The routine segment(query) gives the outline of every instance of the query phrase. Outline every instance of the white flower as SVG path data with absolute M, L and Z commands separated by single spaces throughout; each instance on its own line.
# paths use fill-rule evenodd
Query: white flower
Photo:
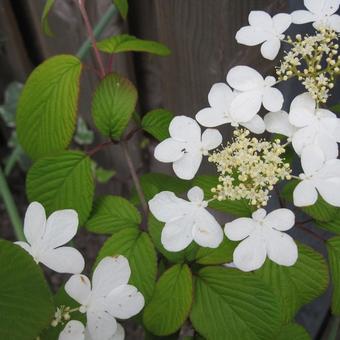
M 289 121 L 289 117 L 288 113 L 282 110 L 280 111 L 267 113 L 264 118 L 265 127 L 268 132 L 280 134 L 288 137 L 288 140 L 291 141 L 294 135 L 297 130 L 297 128 L 292 125 Z
M 68 322 L 63 330 L 59 335 L 58 340 L 92 340 L 92 339 L 90 335 L 81 322 L 77 320 L 72 320 Z M 117 329 L 113 336 L 109 339 L 112 340 L 124 340 L 125 336 L 125 332 L 123 327 L 118 323 L 117 324 Z
M 202 155 L 206 155 L 208 151 L 215 148 L 221 144 L 222 140 L 222 136 L 218 130 L 214 129 L 206 129 L 201 136 L 201 129 L 198 124 L 194 119 L 184 116 L 176 116 L 171 122 L 169 126 L 169 132 L 171 137 L 166 139 L 156 146 L 154 155 L 157 160 L 167 163 L 173 163 L 173 168 L 176 175 L 180 178 L 189 180 L 194 177 L 198 170 L 202 160 Z
M 65 246 L 60 247 L 68 242 L 76 235 L 78 224 L 78 216 L 75 210 L 62 210 L 53 212 L 46 221 L 46 217 L 44 208 L 39 202 L 32 202 L 29 206 L 26 212 L 24 222 L 24 234 L 28 243 L 20 241 L 15 242 L 29 253 L 37 263 L 41 262 L 46 266 L 55 271 L 61 273 L 81 273 L 84 267 L 84 260 L 79 251 L 72 247 Z
M 221 227 L 214 217 L 205 209 L 208 204 L 204 199 L 204 194 L 201 188 L 195 187 L 189 190 L 187 195 L 190 202 L 177 197 L 173 192 L 164 191 L 154 196 L 149 202 L 150 212 L 160 221 L 165 223 L 161 237 L 161 241 L 166 250 L 175 252 L 185 249 L 193 240 L 202 247 L 217 248 L 222 241 L 223 237 L 223 233 Z
M 305 147 L 314 144 L 318 145 L 322 149 L 325 154 L 327 159 L 336 158 L 338 155 L 338 147 L 337 142 L 340 141 L 340 121 L 335 114 L 328 110 L 317 108 L 315 101 L 308 92 L 299 95 L 292 101 L 289 114 L 289 122 L 299 130 L 294 133 L 292 140 L 293 147 L 299 155 Z
M 332 205 L 340 207 L 340 160 L 336 159 L 326 160 L 324 154 L 320 148 L 316 146 L 309 146 L 304 149 L 301 156 L 301 164 L 304 173 L 300 174 L 301 181 L 296 187 L 293 193 L 294 205 L 297 206 L 306 206 L 313 205 L 317 200 L 318 196 L 318 192 L 326 202 Z
M 335 14 L 339 8 L 340 4 L 340 0 L 304 0 L 304 5 L 309 10 L 299 10 L 295 11 L 291 14 L 292 18 L 292 22 L 296 24 L 303 24 L 313 22 L 313 26 L 318 29 L 324 27 L 330 28 L 340 33 L 340 16 L 337 14 Z
M 267 13 L 263 11 L 251 11 L 248 18 L 249 26 L 242 27 L 236 34 L 236 39 L 238 43 L 250 46 L 254 46 L 262 43 L 261 49 L 261 53 L 264 58 L 271 60 L 275 59 L 280 49 L 281 41 L 284 37 L 283 33 L 288 29 L 291 24 L 291 15 L 281 13 L 272 17 Z
M 238 92 L 239 92 L 230 104 L 230 114 L 234 117 L 238 117 L 239 121 L 247 122 L 254 118 L 261 108 L 261 103 L 269 111 L 273 111 L 273 112 L 281 110 L 284 101 L 282 93 L 277 89 L 272 87 L 276 81 L 274 77 L 268 76 L 264 79 L 257 71 L 247 66 L 236 66 L 229 71 L 227 75 L 227 83 Z
M 293 239 L 287 234 L 282 232 L 293 228 L 295 221 L 295 217 L 292 211 L 281 208 L 273 211 L 267 215 L 265 209 L 259 209 L 252 214 L 252 218 L 240 218 L 225 224 L 225 234 L 230 240 L 237 241 L 241 241 L 234 251 L 233 260 L 235 266 L 243 271 L 250 271 L 255 270 L 261 267 L 265 261 L 266 256 L 274 262 L 280 265 L 286 266 L 290 266 L 294 265 L 297 259 L 298 255 L 297 247 Z
M 81 304 L 80 312 L 86 313 L 87 319 L 87 328 L 85 332 L 88 332 L 92 340 L 111 340 L 113 335 L 117 332 L 117 325 L 116 318 L 123 319 L 129 318 L 139 313 L 142 309 L 144 305 L 144 296 L 133 286 L 128 284 L 131 272 L 127 259 L 121 255 L 114 257 L 106 257 L 100 261 L 93 274 L 92 281 L 92 289 L 90 280 L 83 274 L 74 275 L 65 283 L 65 290 L 69 296 Z
M 224 83 L 215 83 L 212 87 L 208 95 L 208 100 L 210 107 L 205 108 L 199 111 L 196 115 L 196 119 L 202 126 L 209 127 L 214 127 L 225 124 L 231 123 L 232 126 L 236 126 L 241 125 L 245 127 L 252 132 L 260 134 L 264 132 L 265 128 L 263 120 L 259 115 L 255 115 L 251 120 L 247 121 L 243 121 L 242 116 L 235 116 L 231 114 L 230 109 L 232 101 L 237 95 L 231 90 L 229 86 Z

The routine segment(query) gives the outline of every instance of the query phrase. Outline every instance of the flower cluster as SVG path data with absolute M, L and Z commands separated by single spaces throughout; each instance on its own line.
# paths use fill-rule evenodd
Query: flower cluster
M 319 194 L 327 203 L 340 207 L 340 162 L 337 158 L 340 139 L 340 120 L 332 111 L 320 107 L 329 97 L 339 74 L 340 63 L 338 41 L 340 29 L 340 16 L 335 13 L 340 8 L 340 0 L 304 0 L 307 10 L 299 10 L 289 14 L 277 14 L 272 17 L 263 11 L 252 11 L 248 18 L 249 25 L 241 28 L 236 34 L 236 42 L 249 46 L 261 45 L 261 53 L 264 58 L 274 60 L 279 52 L 283 41 L 289 48 L 276 70 L 277 79 L 270 75 L 265 77 L 252 68 L 244 65 L 235 66 L 227 72 L 226 83 L 220 82 L 213 85 L 208 95 L 209 106 L 202 109 L 195 116 L 196 121 L 190 118 L 175 117 L 169 128 L 171 138 L 165 140 L 156 147 L 155 156 L 159 161 L 172 163 L 177 177 L 189 180 L 194 179 L 202 160 L 202 156 L 209 156 L 208 160 L 216 165 L 219 183 L 212 189 L 213 199 L 204 200 L 203 191 L 194 187 L 188 194 L 189 202 L 177 197 L 171 192 L 160 192 L 149 202 L 150 210 L 156 218 L 165 223 L 161 241 L 168 251 L 179 251 L 185 248 L 193 241 L 204 247 L 216 248 L 221 242 L 219 225 L 207 209 L 212 200 L 237 200 L 244 199 L 258 208 L 267 205 L 272 188 L 281 180 L 299 180 L 292 195 L 295 206 L 307 206 L 315 204 Z M 241 241 L 234 251 L 234 265 L 243 271 L 255 270 L 262 266 L 267 256 L 279 265 L 292 266 L 298 257 L 297 248 L 292 238 L 283 232 L 293 227 L 295 218 L 293 213 L 287 209 L 274 210 L 267 215 L 263 209 L 259 209 L 249 218 L 241 218 L 225 225 L 225 234 L 230 240 Z M 295 77 L 302 82 L 307 91 L 296 96 L 291 103 L 289 112 L 282 111 L 284 97 L 276 85 Z M 317 33 L 310 36 L 297 35 L 295 40 L 284 34 L 291 24 L 302 24 L 312 22 Z M 289 142 L 300 159 L 303 172 L 294 176 L 284 157 L 285 147 Z M 223 145 L 221 135 L 214 128 L 226 124 L 235 127 L 234 140 Z M 266 131 L 288 137 L 284 145 L 277 139 L 270 141 L 253 137 L 249 133 L 261 134 Z M 262 119 L 259 113 L 262 107 L 268 111 Z M 198 123 L 208 129 L 201 134 Z
M 291 37 L 287 37 L 287 42 L 292 46 L 289 52 L 286 53 L 281 64 L 277 67 L 276 72 L 278 79 L 286 81 L 292 77 L 297 77 L 302 83 L 306 89 L 317 102 L 325 103 L 330 95 L 329 91 L 334 87 L 335 78 L 340 73 L 340 57 L 338 54 L 339 47 L 338 42 L 339 34 L 333 30 L 322 26 L 315 35 L 311 36 L 307 35 L 302 38 L 301 34 L 296 35 L 294 42 Z M 322 66 L 325 62 L 326 66 Z
M 211 190 L 216 195 L 213 197 L 221 201 L 227 199 L 235 200 L 246 199 L 251 204 L 259 207 L 267 205 L 269 197 L 269 193 L 277 182 L 284 179 L 290 179 L 290 168 L 289 164 L 284 162 L 283 154 L 286 152 L 279 139 L 272 142 L 255 138 L 249 138 L 249 131 L 239 129 L 234 131 L 235 138 L 233 142 L 228 144 L 221 150 L 210 155 L 209 161 L 216 164 L 220 183 L 217 187 Z

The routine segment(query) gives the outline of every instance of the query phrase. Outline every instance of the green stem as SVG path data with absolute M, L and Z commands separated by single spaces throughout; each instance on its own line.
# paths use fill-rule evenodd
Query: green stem
M 116 12 L 117 11 L 115 6 L 111 5 L 109 9 L 107 11 L 102 17 L 93 30 L 93 34 L 95 38 L 98 38 L 104 30 L 107 25 L 110 21 L 110 20 Z M 91 48 L 92 44 L 91 38 L 87 38 L 79 49 L 76 55 L 81 59 L 84 59 L 87 55 Z
M 335 340 L 337 337 L 338 332 L 340 324 L 340 317 L 333 317 L 331 323 L 329 335 L 327 340 Z
M 15 234 L 17 239 L 20 241 L 25 241 L 25 237 L 23 231 L 21 219 L 18 212 L 17 208 L 14 202 L 13 197 L 9 189 L 5 176 L 1 167 L 0 168 L 0 193 L 2 197 L 7 211 L 14 229 Z

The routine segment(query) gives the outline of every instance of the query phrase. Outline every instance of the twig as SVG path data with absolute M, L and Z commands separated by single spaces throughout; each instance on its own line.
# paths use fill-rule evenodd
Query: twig
M 16 205 L 15 205 L 13 197 L 10 191 L 4 174 L 1 167 L 0 168 L 0 193 L 2 197 L 7 211 L 14 229 L 14 230 L 16 237 L 19 241 L 25 241 L 25 237 L 23 231 L 22 223 Z
M 116 144 L 120 143 L 118 141 L 110 140 L 97 145 L 93 148 L 88 151 L 87 150 L 87 155 L 90 156 L 92 156 L 99 151 L 110 145 Z
M 84 0 L 76 0 L 76 3 L 77 1 L 82 16 L 87 30 L 88 36 L 92 44 L 94 52 L 97 62 L 99 66 L 100 74 L 101 78 L 104 78 L 106 73 L 102 59 L 96 43 L 96 39 L 89 19 L 84 3 Z
M 303 225 L 298 222 L 297 223 L 296 221 L 295 226 L 301 229 L 312 236 L 313 237 L 319 241 L 326 242 L 326 240 L 319 235 L 312 231 L 308 228 L 307 228 Z
M 129 152 L 127 143 L 124 141 L 122 141 L 121 144 L 124 155 L 133 181 L 138 195 L 142 206 L 143 215 L 143 219 L 141 227 L 143 231 L 147 229 L 148 207 L 141 185 L 140 181 L 137 174 L 130 155 Z

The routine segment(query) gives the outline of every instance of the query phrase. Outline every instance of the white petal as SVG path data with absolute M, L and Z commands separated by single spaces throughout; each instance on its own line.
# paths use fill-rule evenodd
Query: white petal
M 59 335 L 58 340 L 85 340 L 85 328 L 83 324 L 80 321 L 76 320 L 70 320 L 66 325 L 62 331 Z
M 315 22 L 313 21 L 317 20 L 317 15 L 305 10 L 297 10 L 291 13 L 292 18 L 292 22 L 295 24 L 303 24 L 311 22 Z
M 202 161 L 202 155 L 201 151 L 196 150 L 198 151 L 193 151 L 185 153 L 183 157 L 175 162 L 173 164 L 173 169 L 175 173 L 178 177 L 182 179 L 189 180 L 193 179 L 197 172 L 199 168 Z
M 250 121 L 246 122 L 240 124 L 252 132 L 256 134 L 260 134 L 264 133 L 265 129 L 265 124 L 263 120 L 259 115 L 255 115 Z
M 188 202 L 178 197 L 172 192 L 167 191 L 163 191 L 155 195 L 149 202 L 149 207 L 151 212 L 159 221 L 164 222 L 170 221 L 179 217 L 183 216 L 186 212 L 188 208 Z
M 204 149 L 205 150 L 210 150 L 214 149 L 219 146 L 222 142 L 223 139 L 221 134 L 218 130 L 214 129 L 207 129 L 203 132 L 202 137 L 202 146 Z
M 326 162 L 322 168 L 322 169 L 319 170 L 318 174 L 318 178 L 326 179 L 340 176 L 340 159 L 331 159 Z
M 290 210 L 285 208 L 280 208 L 282 209 L 277 209 L 269 213 L 265 218 L 265 224 L 272 228 L 282 231 L 285 231 L 290 229 L 294 226 L 295 222 L 295 217 L 294 213 Z
M 132 317 L 137 314 L 143 309 L 145 301 L 143 295 L 139 292 L 138 292 L 137 288 L 131 285 L 123 285 L 116 288 L 107 296 L 108 306 L 110 314 L 116 318 L 123 319 L 127 319 Z
M 272 87 L 267 87 L 264 92 L 263 95 L 263 106 L 269 111 L 273 111 L 273 112 L 281 110 L 284 100 L 283 96 L 280 90 L 277 89 Z
M 117 329 L 113 336 L 110 340 L 124 340 L 125 338 L 125 331 L 123 327 L 118 323 L 117 324 Z
M 227 238 L 233 241 L 238 241 L 242 240 L 251 234 L 256 227 L 257 226 L 255 222 L 250 218 L 243 217 L 235 220 L 231 222 L 225 224 L 225 226 L 224 231 Z
M 32 248 L 31 247 L 28 243 L 21 241 L 18 241 L 14 242 L 14 243 L 22 248 L 26 251 L 32 256 L 34 256 L 32 252 Z
M 249 46 L 254 46 L 264 42 L 265 41 L 273 37 L 273 35 L 267 31 L 266 31 L 261 28 L 256 27 L 252 26 L 245 26 L 240 29 L 236 34 L 235 38 L 238 43 L 241 44 Z
M 214 127 L 229 123 L 231 118 L 227 118 L 224 113 L 225 112 L 219 111 L 214 110 L 216 109 L 210 108 L 204 108 L 197 113 L 195 117 L 198 122 L 203 126 L 208 127 Z
M 308 126 L 300 129 L 295 132 L 292 138 L 292 144 L 295 151 L 298 155 L 300 155 L 305 147 L 311 145 L 315 144 L 315 141 L 317 133 L 315 126 L 311 125 L 313 126 Z
M 105 297 L 115 288 L 121 285 L 128 283 L 131 273 L 130 267 L 127 259 L 123 256 L 115 256 L 113 257 L 106 257 L 101 260 L 95 269 L 92 277 L 93 295 L 98 296 Z
M 195 186 L 188 191 L 187 196 L 189 200 L 189 201 L 193 202 L 197 202 L 198 203 L 203 201 L 204 199 L 204 193 L 202 189 L 200 187 L 196 186 Z
M 60 248 L 47 250 L 41 253 L 39 259 L 44 265 L 55 271 L 59 273 L 67 273 L 76 274 L 82 272 L 85 264 L 84 259 L 80 252 L 76 249 L 71 247 L 58 247 Z
M 292 102 L 290 107 L 289 120 L 291 124 L 297 127 L 303 127 L 311 124 L 316 120 L 315 113 L 315 101 L 308 92 L 307 92 L 300 95 L 296 96 Z
M 264 80 L 260 73 L 254 69 L 250 67 L 246 66 L 235 66 L 228 72 L 227 77 L 227 81 L 230 86 L 239 91 L 247 91 L 256 90 L 260 88 L 264 85 Z
M 271 30 L 273 24 L 271 16 L 266 12 L 264 11 L 251 11 L 248 17 L 249 24 L 252 26 L 258 27 L 263 29 L 266 30 Z
M 28 207 L 25 215 L 24 222 L 24 232 L 26 240 L 32 245 L 42 238 L 43 234 L 44 234 L 45 230 L 46 217 L 44 207 L 40 203 L 36 202 L 32 202 Z
M 161 242 L 166 250 L 175 252 L 180 251 L 184 249 L 192 242 L 193 238 L 192 230 L 194 222 L 193 218 L 189 216 L 186 216 L 180 219 L 166 223 L 162 231 L 161 238 Z
M 272 17 L 274 27 L 277 33 L 280 34 L 284 33 L 289 27 L 291 25 L 292 21 L 291 15 L 289 14 L 284 13 L 280 13 Z
M 296 245 L 292 237 L 284 233 L 279 231 L 271 230 L 267 236 L 267 254 L 270 259 L 274 262 L 280 265 L 287 266 L 291 266 L 295 264 L 297 260 L 298 256 L 298 250 Z
M 262 91 L 248 91 L 250 92 L 239 93 L 231 103 L 230 112 L 233 121 L 241 123 L 248 122 L 253 119 L 255 115 L 259 112 L 262 102 Z
M 260 208 L 258 209 L 252 213 L 252 216 L 251 214 L 253 220 L 259 222 L 263 221 L 267 214 L 266 210 L 262 208 Z
M 304 148 L 301 155 L 301 162 L 302 168 L 305 174 L 308 175 L 312 175 L 316 172 L 321 169 L 324 164 L 325 160 L 324 154 L 320 148 L 316 146 L 312 145 L 311 145 Z
M 329 16 L 330 16 L 338 11 L 340 4 L 340 0 L 324 0 L 323 13 Z
M 233 261 L 237 268 L 241 269 L 240 270 L 248 272 L 249 271 L 255 270 L 261 267 L 265 261 L 266 257 L 266 250 L 265 243 L 260 239 L 256 237 L 249 236 L 249 237 L 242 241 L 236 248 L 233 254 Z
M 288 117 L 288 113 L 284 111 L 279 111 L 275 112 L 270 112 L 264 117 L 264 121 L 266 128 L 267 131 L 272 133 L 276 133 L 289 137 L 291 137 L 295 131 L 295 128 L 289 122 Z
M 322 12 L 323 8 L 329 0 L 304 0 L 304 4 L 307 9 L 311 12 L 317 14 L 320 12 Z
M 318 181 L 316 185 L 317 189 L 324 200 L 328 203 L 334 206 L 340 207 L 340 174 L 338 174 L 338 177 L 320 181 Z
M 185 144 L 184 142 L 178 141 L 172 138 L 167 138 L 157 145 L 154 152 L 154 156 L 158 161 L 166 163 L 173 162 L 179 159 L 183 156 L 185 148 Z
M 111 340 L 113 336 L 117 330 L 117 323 L 115 319 L 105 310 L 91 310 L 87 312 L 87 327 L 92 340 Z
M 179 141 L 198 142 L 200 141 L 201 135 L 201 130 L 199 126 L 195 120 L 186 116 L 176 116 L 178 117 L 174 117 L 169 126 L 169 132 L 171 137 Z
M 312 182 L 308 180 L 303 180 L 296 186 L 293 193 L 293 197 L 294 205 L 298 207 L 308 206 L 312 205 L 317 201 L 318 195 L 318 194 Z
M 281 41 L 277 38 L 272 38 L 272 39 L 265 41 L 261 46 L 261 53 L 263 57 L 269 60 L 274 60 L 278 54 L 281 46 Z
M 216 110 L 223 112 L 228 112 L 229 107 L 232 100 L 234 96 L 233 92 L 227 84 L 223 83 L 217 83 L 215 84 L 214 84 L 209 92 L 208 97 L 208 101 L 210 106 Z
M 195 223 L 193 229 L 193 237 L 195 242 L 199 245 L 203 247 L 216 248 L 220 245 L 223 239 L 223 233 L 222 229 L 220 225 L 216 220 L 208 211 L 203 208 L 200 208 L 195 215 Z
M 328 18 L 328 19 L 330 27 L 337 32 L 340 32 L 340 16 L 337 14 L 335 14 Z
M 63 245 L 67 243 L 76 235 L 78 226 L 78 215 L 76 211 L 71 209 L 66 209 L 53 212 L 47 219 L 45 235 L 44 234 L 43 240 L 44 244 L 51 248 L 55 248 Z
M 314 143 L 321 149 L 324 154 L 325 159 L 333 159 L 338 157 L 339 152 L 338 145 L 333 135 L 332 135 L 330 130 L 324 130 L 322 129 L 316 134 Z
M 66 283 L 65 286 L 65 290 L 66 292 L 69 296 L 80 304 L 83 305 L 87 304 L 90 296 L 91 290 L 91 285 L 90 281 L 87 276 L 80 274 L 75 274 L 77 275 L 72 275 Z

